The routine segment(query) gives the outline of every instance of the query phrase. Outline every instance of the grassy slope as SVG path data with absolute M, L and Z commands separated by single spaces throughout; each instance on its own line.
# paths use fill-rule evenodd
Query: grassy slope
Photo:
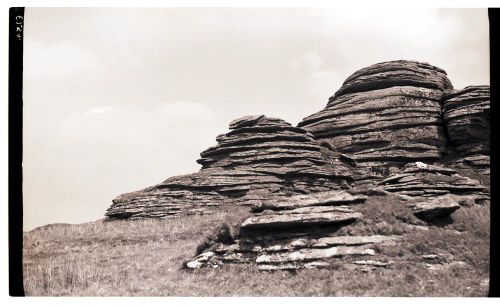
M 235 265 L 189 272 L 181 269 L 182 263 L 193 256 L 197 246 L 223 222 L 234 223 L 248 215 L 248 208 L 230 208 L 209 216 L 191 216 L 168 220 L 156 220 L 104 222 L 100 221 L 77 225 L 49 225 L 24 234 L 24 275 L 26 295 L 118 296 L 122 295 L 153 296 L 486 296 L 489 259 L 489 207 L 462 208 L 453 214 L 454 223 L 440 227 L 432 226 L 428 231 L 409 228 L 405 222 L 412 219 L 402 208 L 400 201 L 393 197 L 372 197 L 366 204 L 359 207 L 365 214 L 363 221 L 342 231 L 349 234 L 407 234 L 401 245 L 385 251 L 400 260 L 388 269 L 379 269 L 367 272 L 339 268 L 335 270 L 310 269 L 296 272 L 261 272 L 253 267 Z M 465 261 L 469 265 L 433 271 L 414 261 L 419 254 L 447 252 L 452 254 L 456 260 Z

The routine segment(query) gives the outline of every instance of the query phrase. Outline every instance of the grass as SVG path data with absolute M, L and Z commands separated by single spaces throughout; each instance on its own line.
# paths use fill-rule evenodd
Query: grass
M 120 221 L 106 222 L 100 221 L 76 225 L 61 225 L 45 226 L 24 234 L 24 278 L 26 294 L 32 296 L 306 296 L 486 296 L 488 287 L 483 283 L 488 277 L 489 251 L 489 207 L 475 206 L 461 209 L 453 214 L 453 223 L 438 226 L 426 225 L 430 230 L 414 229 L 410 224 L 424 224 L 411 216 L 398 198 L 390 196 L 369 198 L 366 204 L 357 207 L 365 216 L 360 222 L 341 230 L 347 234 L 404 234 L 404 239 L 399 246 L 385 247 L 383 252 L 393 256 L 397 260 L 390 268 L 364 272 L 357 270 L 347 270 L 340 266 L 334 270 L 311 269 L 294 272 L 260 272 L 253 266 L 226 265 L 216 269 L 204 269 L 189 271 L 182 269 L 183 262 L 193 257 L 197 248 L 214 240 L 234 237 L 236 230 L 233 226 L 250 214 L 248 208 L 240 207 L 224 208 L 216 214 L 203 216 L 189 216 L 166 220 Z M 439 252 L 449 253 L 457 260 L 467 262 L 466 266 L 444 268 L 438 271 L 431 271 L 416 261 L 421 254 Z M 219 227 L 227 223 L 222 235 Z

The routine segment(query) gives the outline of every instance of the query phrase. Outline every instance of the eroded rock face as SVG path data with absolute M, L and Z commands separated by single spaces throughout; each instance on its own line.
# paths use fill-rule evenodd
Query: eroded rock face
M 491 131 L 490 122 L 490 86 L 470 86 L 461 90 L 448 92 L 443 98 L 443 115 L 446 126 L 449 139 L 449 145 L 455 150 L 458 157 L 451 162 L 489 173 L 490 159 L 490 135 Z
M 413 197 L 422 197 L 433 198 L 445 195 L 458 197 L 463 196 L 471 197 L 479 202 L 489 200 L 489 194 L 484 186 L 482 186 L 478 180 L 459 175 L 458 171 L 448 168 L 427 164 L 420 162 L 408 163 L 401 172 L 388 177 L 378 183 L 385 191 Z
M 321 148 L 310 133 L 301 128 L 294 127 L 281 119 L 269 118 L 262 115 L 244 117 L 229 123 L 231 131 L 216 138 L 218 144 L 202 152 L 199 161 L 203 168 L 197 173 L 172 177 L 159 184 L 140 191 L 121 195 L 115 199 L 106 213 L 107 218 L 143 218 L 176 216 L 182 214 L 201 214 L 210 212 L 219 205 L 251 205 L 260 200 L 289 195 L 325 191 L 346 187 L 352 176 L 351 170 L 339 160 L 328 159 L 321 153 Z
M 340 89 L 330 99 L 325 109 L 303 119 L 298 125 L 313 133 L 315 139 L 328 142 L 338 151 L 349 156 L 356 161 L 359 169 L 382 166 L 399 165 L 413 161 L 437 161 L 445 150 L 446 141 L 445 131 L 441 114 L 441 99 L 444 91 L 452 89 L 452 85 L 443 70 L 428 64 L 408 61 L 392 61 L 378 64 L 359 70 L 348 78 Z M 378 177 L 376 173 L 360 173 L 358 179 Z
M 464 206 L 489 204 L 489 188 L 483 185 L 486 176 L 479 176 L 477 170 L 483 175 L 489 173 L 489 145 L 490 139 L 489 86 L 475 86 L 456 91 L 442 69 L 423 63 L 407 61 L 393 61 L 373 65 L 355 72 L 330 99 L 325 109 L 305 118 L 293 129 L 282 122 L 263 120 L 259 117 L 246 117 L 232 122 L 230 126 L 234 131 L 218 138 L 219 144 L 203 153 L 200 162 L 206 169 L 251 163 L 260 168 L 259 161 L 250 162 L 252 155 L 262 152 L 262 160 L 298 156 L 300 151 L 309 151 L 301 155 L 311 164 L 307 175 L 322 174 L 324 169 L 336 179 L 344 170 L 354 181 L 346 191 L 335 189 L 272 199 L 254 199 L 251 215 L 238 225 L 239 233 L 234 241 L 214 243 L 187 264 L 187 268 L 216 267 L 226 263 L 243 263 L 256 265 L 263 270 L 292 270 L 306 268 L 329 268 L 341 265 L 355 269 L 384 268 L 397 261 L 397 253 L 383 253 L 396 245 L 395 250 L 404 245 L 405 237 L 414 230 L 430 230 L 426 225 L 435 226 L 453 222 L 452 213 Z M 365 210 L 361 209 L 368 198 L 380 196 L 396 211 L 389 219 L 377 199 L 370 199 Z M 254 137 L 265 142 L 248 154 L 240 138 L 250 140 Z M 374 203 L 383 214 L 372 219 Z M 276 142 L 281 149 L 268 149 L 268 142 Z M 312 137 L 318 142 L 311 145 L 308 137 Z M 296 132 L 302 133 L 300 138 L 290 135 Z M 317 158 L 318 146 L 322 157 Z M 278 135 L 269 135 L 270 131 Z
M 475 86 L 456 91 L 442 69 L 423 63 L 408 61 L 393 61 L 373 65 L 355 72 L 329 100 L 326 108 L 305 118 L 295 127 L 283 120 L 262 115 L 242 117 L 231 122 L 228 133 L 217 136 L 217 144 L 201 153 L 198 162 L 203 167 L 196 173 L 172 177 L 157 185 L 136 192 L 119 195 L 105 214 L 110 219 L 162 218 L 187 214 L 205 214 L 213 212 L 221 205 L 246 205 L 252 208 L 252 216 L 241 223 L 239 239 L 211 247 L 188 264 L 188 268 L 219 265 L 223 263 L 253 263 L 265 270 L 290 269 L 314 267 L 331 267 L 339 259 L 355 267 L 385 267 L 392 263 L 377 253 L 379 245 L 394 244 L 399 240 L 392 236 L 354 236 L 336 235 L 336 231 L 346 226 L 366 221 L 357 208 L 369 197 L 394 193 L 405 205 L 410 217 L 421 222 L 447 217 L 461 206 L 489 203 L 488 179 L 475 173 L 489 174 L 489 142 L 490 135 L 489 86 Z
M 259 205 L 252 207 L 253 215 L 242 222 L 240 226 L 239 237 L 232 243 L 227 244 L 217 243 L 186 264 L 186 268 L 216 267 L 225 263 L 253 263 L 263 270 L 290 270 L 303 268 L 324 267 L 331 267 L 346 257 L 355 257 L 347 263 L 355 265 L 376 266 L 382 267 L 390 265 L 389 261 L 381 261 L 381 255 L 377 255 L 376 248 L 383 245 L 394 245 L 400 240 L 399 236 L 372 235 L 368 236 L 349 236 L 335 235 L 336 231 L 340 228 L 353 223 L 363 218 L 362 214 L 355 209 L 366 200 L 366 196 L 356 196 L 344 191 L 331 191 L 320 193 L 314 193 L 307 196 L 298 196 L 287 198 L 276 199 L 270 202 L 264 201 Z

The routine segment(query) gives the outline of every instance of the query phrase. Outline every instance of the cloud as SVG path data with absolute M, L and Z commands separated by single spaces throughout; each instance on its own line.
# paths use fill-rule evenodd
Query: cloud
M 300 57 L 296 58 L 295 57 L 291 63 L 290 62 L 290 67 L 295 70 L 307 69 L 308 70 L 317 70 L 321 68 L 324 63 L 324 61 L 322 57 L 315 51 L 308 51 Z
M 348 76 L 357 70 L 376 63 L 390 60 L 405 59 L 427 62 L 445 69 L 457 89 L 473 83 L 488 83 L 488 73 L 484 74 L 484 65 L 479 64 L 487 54 L 487 29 L 487 16 L 485 10 L 455 10 L 449 11 L 437 9 L 388 9 L 374 11 L 368 8 L 353 9 L 334 9 L 313 11 L 317 25 L 310 35 L 318 43 L 300 56 L 292 60 L 290 67 L 305 74 L 305 82 L 308 92 L 312 95 L 325 98 L 334 93 Z M 481 28 L 485 31 L 474 31 L 467 26 L 472 19 L 476 27 Z M 477 41 L 477 36 L 482 37 L 482 44 Z M 471 81 L 472 77 L 479 81 Z
M 156 116 L 163 122 L 167 122 L 171 124 L 186 126 L 192 126 L 192 124 L 205 124 L 213 122 L 216 115 L 213 109 L 206 104 L 198 102 L 182 101 L 176 101 L 171 103 L 162 103 L 158 109 Z
M 205 103 L 186 101 L 164 102 L 157 107 L 151 108 L 144 108 L 139 105 L 115 107 L 107 106 L 101 106 L 93 107 L 81 113 L 75 114 L 60 122 L 56 131 L 62 142 L 80 142 L 86 146 L 98 145 L 102 148 L 111 147 L 135 151 L 137 147 L 153 148 L 156 143 L 163 143 L 167 138 L 169 143 L 179 148 L 187 147 L 191 143 L 207 143 L 202 139 L 207 137 L 207 131 L 214 131 L 216 115 L 215 111 Z
M 96 107 L 92 108 L 85 112 L 84 111 L 84 115 L 100 114 L 110 112 L 114 109 L 110 106 L 104 106 L 102 107 Z
M 99 67 L 99 60 L 94 54 L 87 49 L 71 41 L 59 41 L 54 43 L 48 42 L 43 42 L 35 40 L 26 40 L 24 48 L 24 66 L 23 70 L 25 77 L 34 79 L 57 78 L 61 78 L 79 75 L 88 72 L 94 74 Z

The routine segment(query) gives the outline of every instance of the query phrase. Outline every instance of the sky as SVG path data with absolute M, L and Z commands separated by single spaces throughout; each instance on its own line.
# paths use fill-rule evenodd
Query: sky
M 200 167 L 196 162 L 201 151 L 216 144 L 215 137 L 228 131 L 229 121 L 242 116 L 260 114 L 282 118 L 295 125 L 303 118 L 324 108 L 328 99 L 350 74 L 361 68 L 383 61 L 403 59 L 427 62 L 446 70 L 455 88 L 489 83 L 488 15 L 486 9 L 396 9 L 370 10 L 287 8 L 192 8 L 188 9 L 170 8 L 27 8 L 25 13 L 23 167 L 24 230 L 51 223 L 79 223 L 101 219 L 114 198 L 122 193 L 138 190 L 158 183 L 171 176 L 196 172 Z

